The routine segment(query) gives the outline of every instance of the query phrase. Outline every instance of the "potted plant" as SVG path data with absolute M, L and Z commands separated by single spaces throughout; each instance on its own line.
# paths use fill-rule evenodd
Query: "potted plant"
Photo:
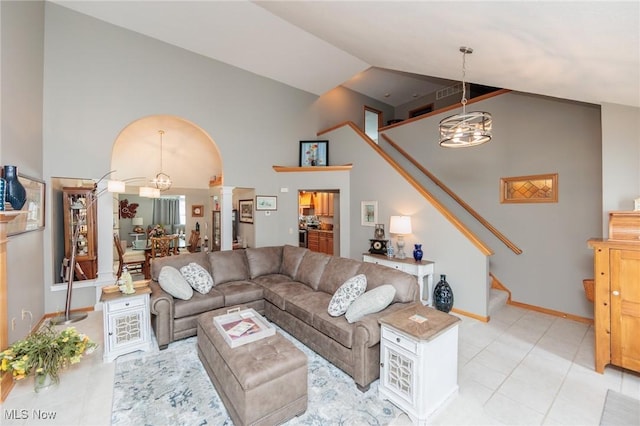
M 92 352 L 98 346 L 85 335 L 78 333 L 74 327 L 69 327 L 61 331 L 56 330 L 54 326 L 49 323 L 26 337 L 25 339 L 17 341 L 8 348 L 0 353 L 0 371 L 11 373 L 14 379 L 20 380 L 33 373 L 35 390 L 37 392 L 42 388 L 59 382 L 59 374 L 60 370 L 72 364 L 78 363 L 81 359 L 83 354 Z

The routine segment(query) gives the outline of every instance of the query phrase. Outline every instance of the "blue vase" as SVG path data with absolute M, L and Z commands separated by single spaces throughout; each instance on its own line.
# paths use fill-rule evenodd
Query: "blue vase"
M 14 210 L 20 210 L 26 202 L 26 191 L 24 187 L 18 179 L 17 166 L 6 165 L 4 168 L 4 178 L 6 181 L 5 198 L 11 205 Z
M 415 261 L 418 262 L 420 262 L 421 261 L 423 257 L 422 244 L 414 244 L 413 256 Z
M 439 310 L 448 313 L 452 309 L 454 301 L 453 291 L 446 280 L 446 275 L 441 275 L 441 279 L 435 286 L 433 295 L 434 301 L 434 307 Z
M 0 211 L 4 211 L 5 209 L 5 193 L 6 183 L 5 179 L 4 179 L 0 177 Z

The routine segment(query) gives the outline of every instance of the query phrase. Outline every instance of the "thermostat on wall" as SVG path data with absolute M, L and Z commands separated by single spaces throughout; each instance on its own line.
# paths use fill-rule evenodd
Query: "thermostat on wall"
M 634 201 L 634 211 L 640 211 L 640 198 L 636 198 Z

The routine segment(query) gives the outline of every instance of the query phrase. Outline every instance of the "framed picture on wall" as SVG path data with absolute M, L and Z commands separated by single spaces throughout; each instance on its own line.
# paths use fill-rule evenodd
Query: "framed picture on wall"
M 45 220 L 45 182 L 41 180 L 18 174 L 18 179 L 24 187 L 26 191 L 26 201 L 21 210 L 24 214 L 19 214 L 16 218 L 7 224 L 7 235 L 14 235 L 26 232 L 40 230 L 44 228 Z
M 299 160 L 299 166 L 302 167 L 329 166 L 328 145 L 328 140 L 317 140 L 315 141 L 300 141 Z
M 273 211 L 277 210 L 277 196 L 262 196 L 258 195 L 260 196 L 256 196 L 256 211 Z
M 361 226 L 375 226 L 376 223 L 378 223 L 378 201 L 361 201 Z
M 204 205 L 192 205 L 192 217 L 204 217 Z
M 239 200 L 239 222 L 244 223 L 254 223 L 253 215 L 254 209 L 254 204 L 253 199 L 247 199 L 243 200 Z

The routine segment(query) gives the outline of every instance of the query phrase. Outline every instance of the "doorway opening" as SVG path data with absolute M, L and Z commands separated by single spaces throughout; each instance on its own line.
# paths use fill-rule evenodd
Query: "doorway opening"
M 340 191 L 335 189 L 317 190 L 319 189 L 311 189 L 307 190 L 300 190 L 298 195 L 299 231 L 299 246 L 308 248 L 312 251 L 320 252 L 336 256 L 340 256 Z

